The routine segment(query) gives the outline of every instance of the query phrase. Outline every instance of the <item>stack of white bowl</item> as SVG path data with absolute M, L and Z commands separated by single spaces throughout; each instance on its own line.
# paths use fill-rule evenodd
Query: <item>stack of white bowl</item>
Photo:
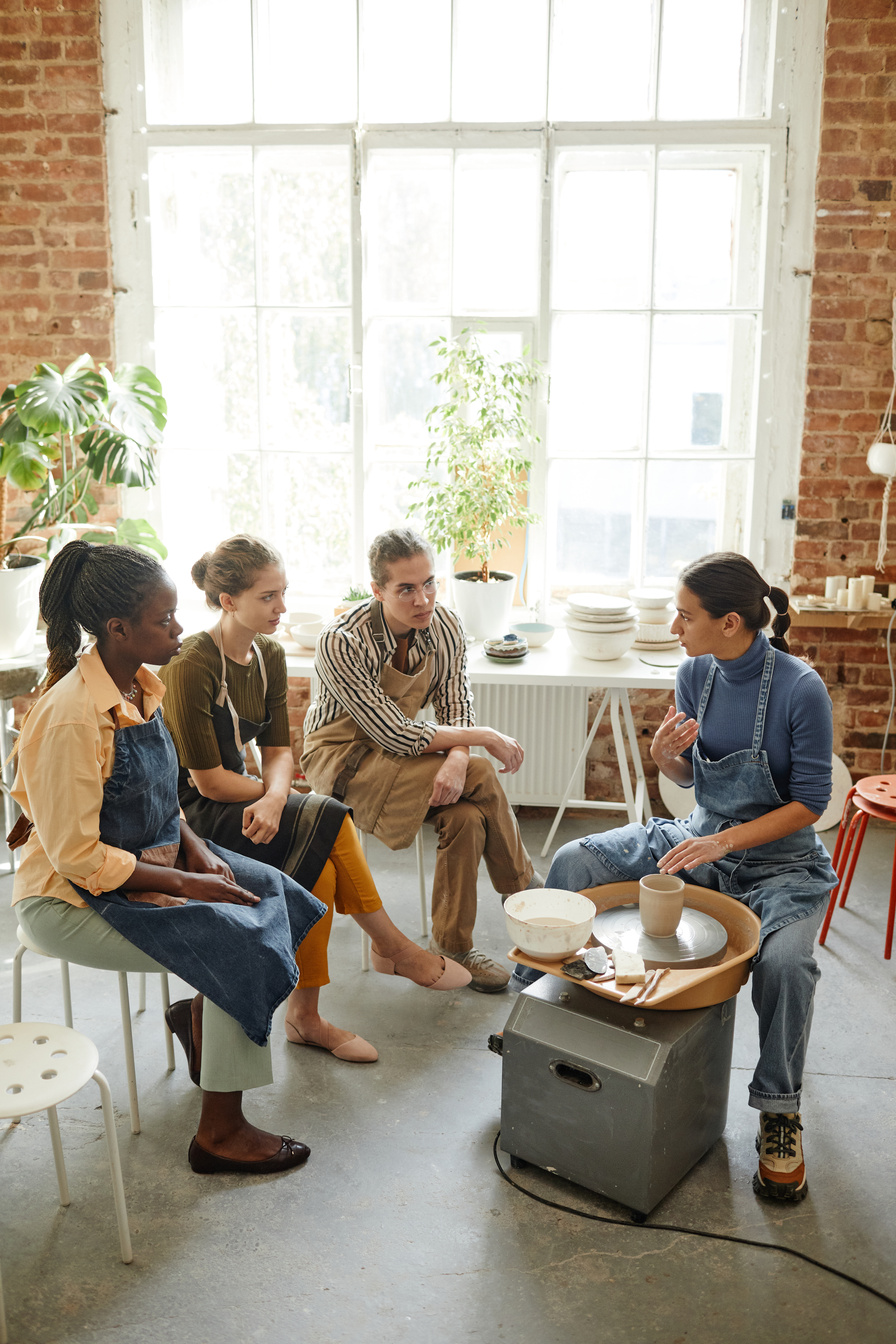
M 584 657 L 600 661 L 609 661 L 622 657 L 632 645 L 637 633 L 637 610 L 627 599 L 598 593 L 573 593 L 568 600 L 566 624 L 569 639 L 573 648 Z
M 673 606 L 674 594 L 670 591 L 657 588 L 639 588 L 631 591 L 631 599 L 637 605 L 638 624 L 633 647 L 638 650 L 655 651 L 678 648 L 678 640 L 672 635 L 670 627 L 676 613 Z

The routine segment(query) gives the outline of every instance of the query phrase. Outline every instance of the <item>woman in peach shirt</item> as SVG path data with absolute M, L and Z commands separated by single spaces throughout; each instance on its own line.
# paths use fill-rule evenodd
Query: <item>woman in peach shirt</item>
M 193 1080 L 202 1087 L 202 1115 L 188 1154 L 193 1171 L 266 1173 L 297 1167 L 309 1157 L 307 1145 L 256 1128 L 242 1115 L 242 1090 L 272 1082 L 269 1035 L 273 1011 L 296 987 L 295 948 L 324 913 L 323 905 L 284 873 L 201 841 L 179 817 L 176 755 L 158 710 L 165 687 L 142 663 L 163 665 L 178 651 L 182 629 L 175 618 L 176 591 L 159 563 L 131 548 L 71 542 L 54 557 L 40 591 L 49 652 L 49 686 L 27 718 L 19 738 L 14 795 L 31 825 L 12 895 L 21 924 L 47 953 L 102 969 L 172 971 L 201 991 L 195 1000 L 172 1006 L 172 1022 L 187 1052 Z M 96 644 L 78 659 L 83 629 L 95 637 Z

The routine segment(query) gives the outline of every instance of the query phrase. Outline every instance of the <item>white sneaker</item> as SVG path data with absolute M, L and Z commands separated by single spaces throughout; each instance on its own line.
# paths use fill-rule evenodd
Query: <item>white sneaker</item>
M 799 1113 L 774 1113 L 762 1112 L 756 1146 L 759 1157 L 758 1169 L 753 1178 L 754 1192 L 761 1197 L 796 1202 L 806 1197 L 808 1189 L 801 1137 L 802 1127 Z

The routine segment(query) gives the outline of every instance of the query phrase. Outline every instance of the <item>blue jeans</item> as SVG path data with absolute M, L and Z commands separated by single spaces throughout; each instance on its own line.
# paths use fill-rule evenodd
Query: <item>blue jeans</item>
M 799 1110 L 804 1065 L 811 1025 L 815 985 L 821 974 L 812 952 L 825 907 L 825 892 L 821 892 L 816 906 L 807 905 L 807 913 L 765 933 L 758 953 L 752 964 L 752 1000 L 759 1019 L 760 1056 L 749 1087 L 749 1104 L 759 1110 L 787 1113 Z M 631 825 L 564 845 L 556 854 L 546 879 L 546 886 L 574 891 L 625 880 L 633 880 L 658 871 L 656 861 L 663 849 L 663 828 L 651 826 L 649 846 L 647 828 Z M 766 926 L 775 923 L 775 895 L 781 872 L 769 873 L 765 886 L 759 873 L 767 865 L 755 865 L 753 876 L 758 879 L 739 897 L 752 907 L 756 903 Z M 715 865 L 703 865 L 698 873 L 686 874 L 688 882 L 733 893 L 724 877 L 716 884 Z M 531 983 L 542 973 L 518 967 L 513 981 Z

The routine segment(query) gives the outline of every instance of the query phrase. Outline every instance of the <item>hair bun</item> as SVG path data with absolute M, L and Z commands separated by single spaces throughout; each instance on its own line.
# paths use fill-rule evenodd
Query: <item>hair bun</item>
M 191 576 L 196 586 L 204 591 L 204 587 L 209 563 L 212 557 L 211 552 L 205 552 L 193 565 L 191 569 Z

